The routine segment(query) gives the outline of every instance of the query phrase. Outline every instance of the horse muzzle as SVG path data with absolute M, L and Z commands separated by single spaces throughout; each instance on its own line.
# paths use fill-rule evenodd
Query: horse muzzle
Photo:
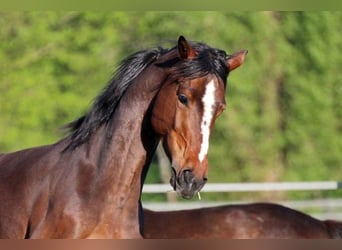
M 172 167 L 172 177 L 171 175 L 170 183 L 174 190 L 184 198 L 187 199 L 191 199 L 196 193 L 200 191 L 208 179 L 204 177 L 202 178 L 196 178 L 192 171 L 189 169 L 185 169 L 183 170 L 177 175 L 176 169 Z

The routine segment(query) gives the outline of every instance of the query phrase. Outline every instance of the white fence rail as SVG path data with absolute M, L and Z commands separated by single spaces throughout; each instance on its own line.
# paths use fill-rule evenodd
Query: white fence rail
M 296 191 L 315 190 L 334 190 L 342 188 L 342 182 L 334 181 L 314 181 L 310 182 L 274 182 L 252 183 L 207 183 L 200 192 L 246 192 L 269 191 L 291 191 L 298 190 Z M 170 184 L 145 184 L 143 187 L 143 193 L 164 193 L 172 191 Z
M 277 182 L 255 183 L 207 183 L 200 192 L 251 192 L 284 191 L 299 191 L 322 190 L 335 190 L 342 189 L 342 182 L 336 181 L 314 181 L 310 182 Z M 311 215 L 317 218 L 324 219 L 333 219 L 342 220 L 342 197 L 339 199 L 322 199 L 312 200 L 290 201 L 275 201 L 273 202 L 304 211 L 308 210 Z M 150 209 L 162 211 L 163 210 L 169 210 L 190 209 L 202 207 L 243 203 L 247 203 L 251 201 L 239 201 L 233 202 L 231 201 L 211 202 L 200 200 L 181 202 L 143 202 L 143 206 Z M 164 193 L 173 192 L 172 187 L 168 184 L 145 184 L 143 187 L 143 193 L 158 193 L 162 194 Z

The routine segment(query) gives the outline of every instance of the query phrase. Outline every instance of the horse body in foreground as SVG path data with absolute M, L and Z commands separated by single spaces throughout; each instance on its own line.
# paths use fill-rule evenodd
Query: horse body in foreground
M 241 51 L 229 56 L 224 51 L 212 48 L 202 43 L 189 43 L 181 36 L 176 47 L 169 49 L 162 48 L 137 52 L 123 61 L 110 83 L 96 99 L 90 111 L 84 116 L 69 124 L 71 134 L 55 144 L 0 155 L 0 238 L 141 238 L 142 215 L 140 199 L 142 187 L 147 170 L 158 143 L 162 139 L 164 148 L 170 160 L 172 167 L 171 185 L 183 198 L 190 198 L 203 187 L 206 181 L 208 162 L 207 156 L 209 136 L 216 118 L 224 108 L 226 81 L 229 73 L 243 63 L 247 51 Z
M 227 239 L 274 239 L 285 238 L 300 239 L 309 238 L 313 239 L 318 238 L 342 238 L 342 222 L 334 221 L 330 220 L 324 221 L 319 220 L 299 211 L 280 205 L 269 203 L 250 203 L 252 204 L 232 205 L 173 211 L 152 211 L 144 208 L 144 238 L 165 239 L 181 238 L 194 239 L 212 239 L 216 238 Z

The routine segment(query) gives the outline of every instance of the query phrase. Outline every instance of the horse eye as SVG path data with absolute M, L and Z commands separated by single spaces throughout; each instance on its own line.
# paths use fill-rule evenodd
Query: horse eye
M 187 105 L 188 104 L 188 100 L 187 96 L 183 94 L 179 94 L 178 97 L 178 99 L 182 104 Z

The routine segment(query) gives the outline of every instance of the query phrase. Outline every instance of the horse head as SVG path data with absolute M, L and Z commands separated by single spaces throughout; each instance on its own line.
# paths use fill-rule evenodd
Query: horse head
M 203 44 L 187 42 L 185 38 L 181 36 L 178 41 L 176 57 L 159 65 L 170 65 L 167 79 L 161 88 L 155 100 L 154 106 L 152 110 L 152 125 L 155 131 L 161 136 L 164 149 L 171 163 L 172 169 L 172 174 L 170 183 L 174 189 L 183 197 L 188 199 L 194 196 L 203 187 L 207 180 L 208 170 L 208 160 L 209 138 L 213 128 L 216 119 L 222 112 L 225 108 L 225 96 L 226 82 L 229 72 L 240 66 L 243 62 L 247 53 L 246 49 L 228 56 L 224 51 L 211 48 Z

